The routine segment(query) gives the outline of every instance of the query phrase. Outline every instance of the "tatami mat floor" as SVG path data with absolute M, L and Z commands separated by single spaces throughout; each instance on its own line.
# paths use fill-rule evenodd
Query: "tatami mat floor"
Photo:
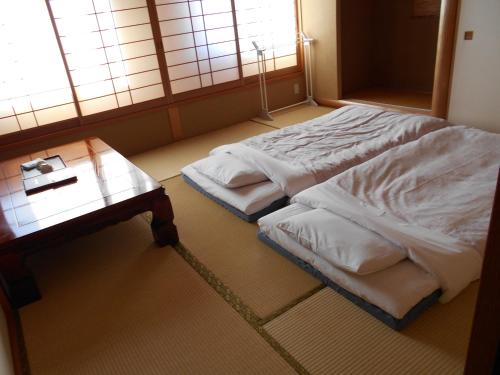
M 396 332 L 374 320 L 371 316 L 329 288 L 325 288 L 267 324 L 264 329 L 273 337 L 299 362 L 312 374 L 437 374 L 462 374 L 471 326 L 477 289 L 476 282 L 454 300 L 447 304 L 437 304 L 433 306 L 402 332 Z
M 282 128 L 288 126 L 292 124 L 303 122 L 322 115 L 332 111 L 333 109 L 329 107 L 319 106 L 312 106 L 308 104 L 304 104 L 297 106 L 282 110 L 271 114 L 273 121 L 263 119 L 259 117 L 252 118 L 252 121 L 266 125 L 276 128 Z
M 34 257 L 30 261 L 43 295 L 43 300 L 22 308 L 21 316 L 30 366 L 33 374 L 107 374 L 276 374 L 285 374 L 294 372 L 284 359 L 249 325 L 170 247 L 159 248 L 154 245 L 148 225 L 140 216 L 131 220 Z
M 193 189 L 187 186 L 180 176 L 163 182 L 171 197 L 181 242 L 208 268 L 223 282 L 229 286 L 260 318 L 264 318 L 320 285 L 318 281 L 270 249 L 256 238 L 257 226 L 235 218 L 232 214 Z
M 184 140 L 137 155 L 130 158 L 133 163 L 159 181 L 170 178 L 179 174 L 182 167 L 197 160 L 207 156 L 208 152 L 219 145 L 237 142 L 246 138 L 288 126 L 297 123 L 302 122 L 329 112 L 334 109 L 327 107 L 315 107 L 307 105 L 301 105 L 296 107 L 278 112 L 273 114 L 274 120 L 268 121 L 257 118 L 206 134 Z
M 219 145 L 224 144 L 237 142 L 246 138 L 274 130 L 274 128 L 251 121 L 248 121 L 213 132 L 184 140 L 140 154 L 129 158 L 133 163 L 148 173 L 154 178 L 159 181 L 178 175 L 183 167 L 188 164 L 207 156 L 208 152 Z
M 178 174 L 182 166 L 205 155 L 212 147 L 271 130 L 269 126 L 250 121 L 221 131 L 136 156 L 133 160 L 147 172 L 161 180 L 171 197 L 181 241 L 175 248 L 157 248 L 153 243 L 147 223 L 149 216 L 144 215 L 32 258 L 30 262 L 42 290 L 44 298 L 20 311 L 32 374 L 284 374 L 292 372 L 304 374 L 413 373 L 462 373 L 477 286 L 473 285 L 451 304 L 434 306 L 402 333 L 393 331 L 313 278 L 256 239 L 256 225 L 241 221 L 185 184 Z M 299 107 L 274 116 L 283 125 L 306 120 L 330 109 Z

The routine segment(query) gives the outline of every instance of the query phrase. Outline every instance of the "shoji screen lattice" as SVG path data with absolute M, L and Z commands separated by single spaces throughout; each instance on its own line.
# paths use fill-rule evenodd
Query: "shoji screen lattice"
M 50 4 L 80 107 L 83 116 L 130 105 L 164 96 L 164 94 L 146 0 L 49 0 Z
M 245 77 L 254 75 L 258 73 L 257 58 L 252 41 L 256 41 L 261 46 L 266 48 L 266 65 L 267 71 L 273 71 L 297 65 L 297 35 L 296 4 L 295 0 L 235 0 L 236 14 L 243 74 Z
M 176 94 L 239 79 L 239 73 L 231 0 L 201 0 L 191 1 L 169 0 L 156 0 L 158 15 L 172 93 Z
M 0 135 L 56 122 L 90 115 L 164 97 L 164 86 L 169 84 L 173 95 L 227 82 L 232 82 L 257 73 L 256 53 L 251 42 L 255 40 L 267 48 L 267 66 L 270 71 L 297 65 L 295 0 L 7 0 L 0 3 Z M 164 53 L 170 82 L 163 82 L 157 53 Z M 151 25 L 150 15 L 156 9 L 159 25 Z M 153 39 L 153 29 L 160 31 L 162 41 Z
M 0 135 L 43 125 L 75 117 L 77 116 L 67 75 L 44 0 L 0 1 Z

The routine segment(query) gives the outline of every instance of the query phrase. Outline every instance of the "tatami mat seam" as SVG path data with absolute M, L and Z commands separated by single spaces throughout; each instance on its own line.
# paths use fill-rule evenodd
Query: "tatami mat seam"
M 280 127 L 270 125 L 270 124 L 262 122 L 259 121 L 254 119 L 250 119 L 249 121 L 262 125 L 264 125 L 274 129 L 280 129 Z
M 321 284 L 308 292 L 293 300 L 281 308 L 265 317 L 260 319 L 260 325 L 264 325 L 284 314 L 297 305 L 314 295 L 326 287 L 327 285 Z
M 253 311 L 252 312 L 255 316 L 256 324 L 263 326 L 264 325 L 285 313 L 292 308 L 308 298 L 312 296 L 321 290 L 326 287 L 323 283 L 288 303 L 284 306 L 268 315 L 260 319 Z M 152 219 L 152 214 L 149 212 L 146 213 L 141 216 L 150 224 Z M 161 185 L 165 186 L 165 181 L 175 178 L 174 177 L 161 181 Z M 215 274 L 211 271 L 203 264 L 200 262 L 206 269 L 214 275 L 214 278 L 216 278 Z M 187 248 L 183 246 L 191 255 L 194 259 L 194 257 Z M 219 281 L 220 285 L 224 285 L 223 283 Z M 232 294 L 236 296 L 236 294 L 231 291 Z M 238 299 L 241 300 L 241 298 L 237 296 Z M 247 307 L 250 312 L 251 309 Z M 230 289 L 224 286 L 228 290 Z M 197 268 L 193 266 L 193 268 Z M 195 261 L 199 262 L 198 260 Z M 190 261 L 186 259 L 189 262 Z
M 309 375 L 309 372 L 285 349 L 267 332 L 263 326 L 263 322 L 235 293 L 216 277 L 214 273 L 211 271 L 202 263 L 184 246 L 180 242 L 173 246 L 176 251 L 224 300 L 262 336 L 266 341 L 298 374 Z

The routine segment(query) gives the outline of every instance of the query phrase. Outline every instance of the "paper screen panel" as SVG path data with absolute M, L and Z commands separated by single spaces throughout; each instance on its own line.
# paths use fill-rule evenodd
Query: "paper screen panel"
M 136 104 L 143 101 L 164 97 L 158 61 L 146 0 L 49 0 L 51 7 L 81 110 L 83 116 Z
M 77 116 L 72 94 L 64 65 L 57 43 L 45 1 L 41 0 L 0 1 L 0 49 L 1 53 L 0 62 L 0 135 L 18 131 L 72 118 Z
M 257 55 L 252 42 L 256 41 L 260 47 L 265 47 L 266 65 L 267 71 L 273 71 L 297 65 L 296 47 L 297 43 L 297 29 L 295 0 L 235 0 L 236 13 L 240 50 L 240 55 L 242 62 L 243 76 L 246 77 L 258 74 Z
M 230 0 L 203 0 L 189 1 L 167 0 L 156 0 L 156 4 L 172 93 L 176 94 L 239 79 L 237 51 L 235 39 L 232 4 Z

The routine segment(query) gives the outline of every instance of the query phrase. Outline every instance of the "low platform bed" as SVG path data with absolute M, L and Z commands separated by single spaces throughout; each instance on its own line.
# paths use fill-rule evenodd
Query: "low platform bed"
M 437 289 L 421 300 L 414 306 L 401 318 L 397 318 L 393 316 L 377 306 L 367 301 L 355 294 L 350 292 L 339 285 L 326 276 L 320 271 L 305 261 L 286 250 L 268 237 L 260 230 L 257 235 L 260 240 L 285 257 L 319 280 L 324 284 L 337 292 L 396 331 L 400 331 L 419 316 L 422 312 L 438 300 L 442 293 L 441 289 Z
M 211 151 L 209 156 L 182 168 L 182 174 L 186 182 L 205 195 L 246 221 L 253 221 L 278 208 L 291 197 L 303 190 L 322 182 L 391 148 L 417 139 L 426 134 L 450 125 L 447 121 L 428 116 L 421 116 L 389 112 L 379 108 L 359 106 L 347 106 L 310 121 L 249 138 L 239 143 L 221 146 Z
M 500 162 L 500 135 L 461 126 L 453 126 L 432 132 L 415 141 L 393 148 L 322 183 L 300 192 L 291 199 L 289 205 L 259 219 L 259 238 L 273 248 L 394 329 L 402 329 L 436 300 L 447 304 L 480 276 L 483 257 Z
M 383 270 L 364 275 L 356 274 L 334 265 L 292 238 L 285 232 L 277 227 L 277 223 L 315 211 L 307 206 L 295 203 L 259 219 L 259 227 L 258 238 L 275 250 L 356 304 L 393 329 L 400 330 L 409 324 L 420 313 L 433 303 L 438 300 L 441 293 L 439 284 L 435 278 L 409 260 L 403 260 Z M 346 225 L 353 225 L 354 230 L 358 229 L 350 222 L 338 216 L 338 226 L 331 228 L 339 243 L 350 244 L 356 240 L 369 241 L 372 237 L 376 240 L 377 235 L 373 233 L 360 231 L 356 233 L 344 230 L 340 226 L 344 220 Z M 412 291 L 411 295 L 408 290 Z

